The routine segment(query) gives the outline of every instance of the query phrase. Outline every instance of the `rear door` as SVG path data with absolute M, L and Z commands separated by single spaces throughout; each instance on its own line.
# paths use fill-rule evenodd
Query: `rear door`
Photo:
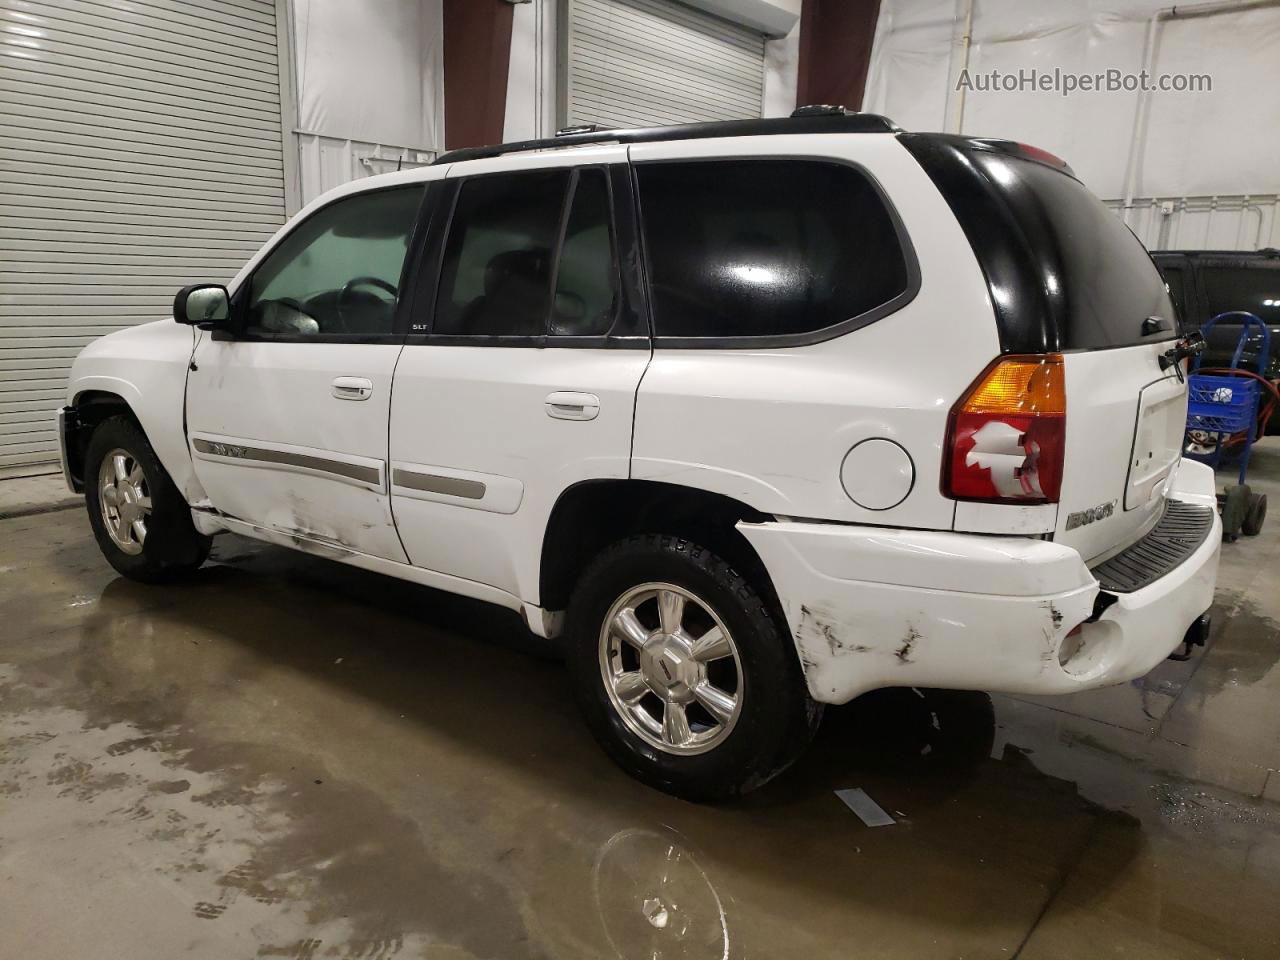
M 627 149 L 611 146 L 477 161 L 452 166 L 434 211 L 408 340 L 396 370 L 390 427 L 391 495 L 398 529 L 412 564 L 535 601 L 542 536 L 558 494 L 577 482 L 628 477 L 636 390 L 649 359 L 649 340 L 638 307 L 637 276 L 620 264 L 637 262 Z

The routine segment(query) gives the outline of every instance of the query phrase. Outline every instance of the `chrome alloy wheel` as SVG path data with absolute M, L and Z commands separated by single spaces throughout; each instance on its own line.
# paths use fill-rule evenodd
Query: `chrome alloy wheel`
M 147 521 L 151 514 L 152 502 L 145 474 L 136 458 L 124 449 L 117 448 L 110 451 L 102 460 L 99 472 L 98 485 L 100 507 L 103 523 L 111 539 L 120 550 L 129 555 L 141 555 L 147 532 Z
M 603 679 L 611 703 L 631 731 L 652 746 L 669 754 L 690 755 L 712 750 L 728 736 L 741 713 L 743 688 L 741 661 L 730 633 L 708 604 L 684 588 L 666 583 L 645 583 L 626 592 L 614 602 L 604 620 L 599 639 L 599 657 Z

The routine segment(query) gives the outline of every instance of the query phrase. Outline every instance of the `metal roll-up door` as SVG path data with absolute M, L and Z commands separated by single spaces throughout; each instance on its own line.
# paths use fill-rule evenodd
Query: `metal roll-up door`
M 120 328 L 170 316 L 173 294 L 185 282 L 228 280 L 285 219 L 285 202 L 276 10 L 273 0 L 144 0 L 110 5 L 90 0 L 0 0 L 0 472 L 57 459 L 54 412 L 63 401 L 69 367 L 76 353 L 95 337 Z
M 764 35 L 671 0 L 568 0 L 563 36 L 562 110 L 568 125 L 594 123 L 611 127 L 640 126 L 760 117 L 762 111 Z

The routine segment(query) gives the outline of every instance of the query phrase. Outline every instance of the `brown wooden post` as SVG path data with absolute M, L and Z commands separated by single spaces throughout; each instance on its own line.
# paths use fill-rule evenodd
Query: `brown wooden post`
M 445 139 L 447 149 L 500 143 L 503 139 L 513 14 L 513 6 L 505 0 L 443 0 Z
M 881 0 L 803 0 L 797 85 L 797 104 L 839 104 L 855 110 L 861 108 L 868 71 L 873 39 Z

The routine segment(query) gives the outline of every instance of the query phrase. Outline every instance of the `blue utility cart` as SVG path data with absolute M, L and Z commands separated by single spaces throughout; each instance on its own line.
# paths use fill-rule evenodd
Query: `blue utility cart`
M 1201 356 L 1195 355 L 1188 381 L 1187 443 L 1183 455 L 1217 468 L 1224 459 L 1229 437 L 1244 434 L 1239 457 L 1238 484 L 1227 486 L 1224 493 L 1219 495 L 1225 540 L 1235 540 L 1239 534 L 1254 535 L 1260 532 L 1266 511 L 1266 495 L 1252 492 L 1245 481 L 1253 443 L 1257 438 L 1259 410 L 1265 382 L 1262 378 L 1270 353 L 1270 330 L 1256 315 L 1242 311 L 1234 311 L 1216 315 L 1200 329 L 1205 338 L 1217 322 L 1229 317 L 1241 318 L 1241 331 L 1231 362 L 1231 369 L 1241 369 L 1241 374 L 1200 374 Z M 1254 379 L 1241 365 L 1241 357 L 1253 325 L 1261 332 L 1261 348 L 1258 355 L 1259 379 Z M 1208 450 L 1197 450 L 1191 439 L 1196 435 L 1213 439 Z

